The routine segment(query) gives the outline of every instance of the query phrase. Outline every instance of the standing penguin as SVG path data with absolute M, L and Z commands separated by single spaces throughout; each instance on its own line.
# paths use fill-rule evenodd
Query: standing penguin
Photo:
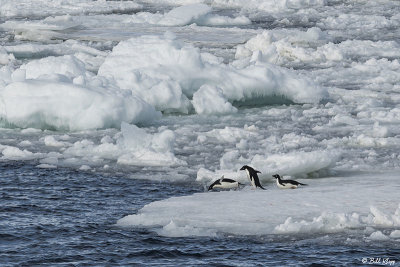
M 252 186 L 255 188 L 260 188 L 264 190 L 265 190 L 260 183 L 259 178 L 257 174 L 262 172 L 256 170 L 249 166 L 245 165 L 239 170 L 245 170 L 250 181 Z
M 278 174 L 276 174 L 272 176 L 275 178 L 276 178 L 276 182 L 278 187 L 282 189 L 294 189 L 298 187 L 300 185 L 306 186 L 307 185 L 293 180 L 285 180 L 281 179 L 280 175 Z

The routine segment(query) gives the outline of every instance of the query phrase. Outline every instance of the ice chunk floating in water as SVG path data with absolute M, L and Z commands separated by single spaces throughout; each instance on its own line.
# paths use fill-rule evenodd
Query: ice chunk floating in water
M 162 15 L 157 13 L 157 14 L 146 12 L 141 12 L 134 15 L 127 21 L 137 23 L 145 23 L 168 26 L 181 26 L 188 25 L 194 23 L 198 25 L 209 26 L 223 26 L 246 25 L 251 24 L 251 22 L 248 18 L 243 16 L 232 18 L 230 17 L 211 14 L 212 8 L 204 4 L 190 4 L 178 7 L 177 7 L 166 13 Z
M 4 73 L 1 78 L 4 86 L 0 86 L 0 119 L 3 126 L 11 126 L 24 128 L 33 127 L 41 129 L 69 130 L 74 131 L 78 130 L 119 127 L 122 121 L 133 123 L 148 123 L 156 119 L 160 118 L 161 114 L 140 97 L 133 95 L 128 91 L 121 90 L 103 81 L 87 70 L 85 64 L 75 56 L 68 55 L 59 57 L 51 57 L 30 61 L 14 71 L 9 67 L 3 67 Z
M 169 130 L 165 130 L 159 133 L 152 135 L 145 132 L 145 130 L 141 129 L 134 125 L 130 125 L 122 122 L 121 129 L 123 137 L 122 145 L 128 153 L 125 153 L 118 158 L 117 163 L 120 164 L 147 166 L 158 166 L 181 165 L 185 165 L 185 162 L 176 158 L 173 152 L 173 148 L 175 141 L 175 135 L 173 131 Z
M 202 193 L 181 197 L 175 197 L 160 201 L 153 202 L 140 209 L 137 214 L 127 216 L 117 221 L 117 225 L 124 226 L 146 227 L 154 230 L 161 235 L 170 236 L 200 236 L 205 235 L 212 236 L 218 234 L 256 235 L 306 234 L 347 233 L 356 230 L 365 238 L 369 237 L 371 229 L 387 229 L 391 231 L 400 226 L 400 204 L 396 196 L 396 191 L 390 184 L 396 181 L 397 173 L 376 180 L 377 174 L 373 175 L 363 175 L 346 182 L 346 186 L 343 186 L 344 177 L 336 183 L 330 179 L 309 180 L 309 187 L 298 190 L 279 190 L 275 186 L 265 191 L 246 188 L 240 191 Z M 381 186 L 383 179 L 386 191 L 376 191 L 373 186 L 361 185 L 364 181 Z
M 22 82 L 14 82 L 0 89 L 0 117 L 3 121 L 3 125 L 11 125 L 23 128 L 33 127 L 43 129 L 49 128 L 54 129 L 74 130 L 119 127 L 121 122 L 124 121 L 135 123 L 145 123 L 161 116 L 152 107 L 140 98 L 118 91 L 109 91 L 101 87 L 93 88 L 89 88 L 77 85 L 71 83 L 40 80 L 27 80 Z
M 203 85 L 216 86 L 222 91 L 218 94 L 218 98 L 227 99 L 230 103 L 252 101 L 274 103 L 274 98 L 279 97 L 298 103 L 318 103 L 326 94 L 325 90 L 308 79 L 300 77 L 293 72 L 256 59 L 252 61 L 228 64 L 221 63 L 216 57 L 206 53 L 202 53 L 199 49 L 179 41 L 169 35 L 163 37 L 155 36 L 143 36 L 123 41 L 116 46 L 100 68 L 98 74 L 107 78 L 111 81 L 115 81 L 120 88 L 127 89 L 140 96 L 159 110 L 177 110 L 183 112 L 187 111 L 189 103 L 188 99 L 194 97 L 194 104 L 197 112 L 205 113 L 200 106 L 201 91 L 195 95 Z M 222 110 L 235 110 L 228 107 Z
M 223 94 L 222 90 L 217 87 L 208 85 L 203 85 L 199 90 L 194 93 L 192 103 L 197 114 L 216 114 L 233 113 L 237 112 L 237 108 L 233 107 L 231 103 L 226 100 Z

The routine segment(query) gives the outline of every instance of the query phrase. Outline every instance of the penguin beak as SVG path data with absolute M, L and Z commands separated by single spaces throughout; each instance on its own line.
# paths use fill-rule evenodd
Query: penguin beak
M 208 189 L 208 191 L 212 190 L 213 188 L 213 186 L 211 184 Z
M 243 168 L 242 166 L 240 170 L 245 170 L 245 169 L 244 165 Z

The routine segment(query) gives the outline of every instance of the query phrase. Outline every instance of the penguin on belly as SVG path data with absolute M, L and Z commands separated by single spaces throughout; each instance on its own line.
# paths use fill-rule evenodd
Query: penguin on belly
M 287 180 L 281 179 L 280 175 L 278 174 L 276 174 L 271 177 L 277 178 L 276 179 L 276 183 L 279 188 L 284 189 L 295 189 L 300 185 L 305 186 L 308 184 L 304 184 L 293 180 Z
M 223 175 L 221 178 L 215 181 L 209 186 L 208 191 L 209 191 L 215 188 L 228 189 L 230 189 L 239 188 L 240 184 L 241 186 L 242 184 L 232 179 L 226 178 L 225 179 Z

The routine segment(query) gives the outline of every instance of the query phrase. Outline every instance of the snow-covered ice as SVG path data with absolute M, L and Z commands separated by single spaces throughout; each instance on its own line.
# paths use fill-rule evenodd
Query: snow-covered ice
M 159 118 L 160 114 L 155 111 L 154 108 L 140 98 L 134 96 L 123 92 L 109 91 L 103 87 L 92 88 L 88 88 L 79 84 L 75 84 L 64 75 L 56 75 L 46 74 L 46 76 L 36 80 L 14 81 L 0 90 L 2 105 L 0 115 L 5 124 L 23 128 L 33 127 L 46 129 L 71 130 L 94 129 L 98 128 L 119 127 L 120 123 L 124 121 L 134 123 L 144 123 L 154 119 Z
M 313 103 L 321 101 L 326 95 L 326 91 L 322 88 L 288 70 L 255 60 L 242 64 L 225 64 L 213 56 L 207 53 L 201 53 L 199 49 L 176 40 L 174 36 L 167 34 L 163 37 L 153 36 L 144 36 L 127 40 L 119 43 L 101 66 L 98 73 L 116 83 L 120 88 L 131 90 L 161 111 L 176 110 L 182 112 L 188 112 L 189 99 L 203 86 L 208 85 L 219 87 L 221 92 L 219 98 L 225 98 L 231 102 L 244 102 L 257 98 L 260 103 L 274 97 L 280 97 L 298 103 Z M 194 102 L 198 104 L 199 97 L 195 97 Z M 204 111 L 198 107 L 196 110 Z
M 162 235 L 169 236 L 195 236 L 223 234 L 248 235 L 305 234 L 344 233 L 358 232 L 361 236 L 360 241 L 364 239 L 381 240 L 390 240 L 390 236 L 386 236 L 378 232 L 370 233 L 371 229 L 388 229 L 394 240 L 396 236 L 396 230 L 400 225 L 400 208 L 395 189 L 381 184 L 395 183 L 398 178 L 397 174 L 386 174 L 376 173 L 353 177 L 345 182 L 346 177 L 332 179 L 308 180 L 309 186 L 294 190 L 280 190 L 273 184 L 269 185 L 266 190 L 252 190 L 249 186 L 239 191 L 197 193 L 191 196 L 175 197 L 151 203 L 145 206 L 134 215 L 129 215 L 119 220 L 117 224 L 121 226 L 150 227 Z M 375 186 L 381 187 L 385 190 L 377 190 Z

